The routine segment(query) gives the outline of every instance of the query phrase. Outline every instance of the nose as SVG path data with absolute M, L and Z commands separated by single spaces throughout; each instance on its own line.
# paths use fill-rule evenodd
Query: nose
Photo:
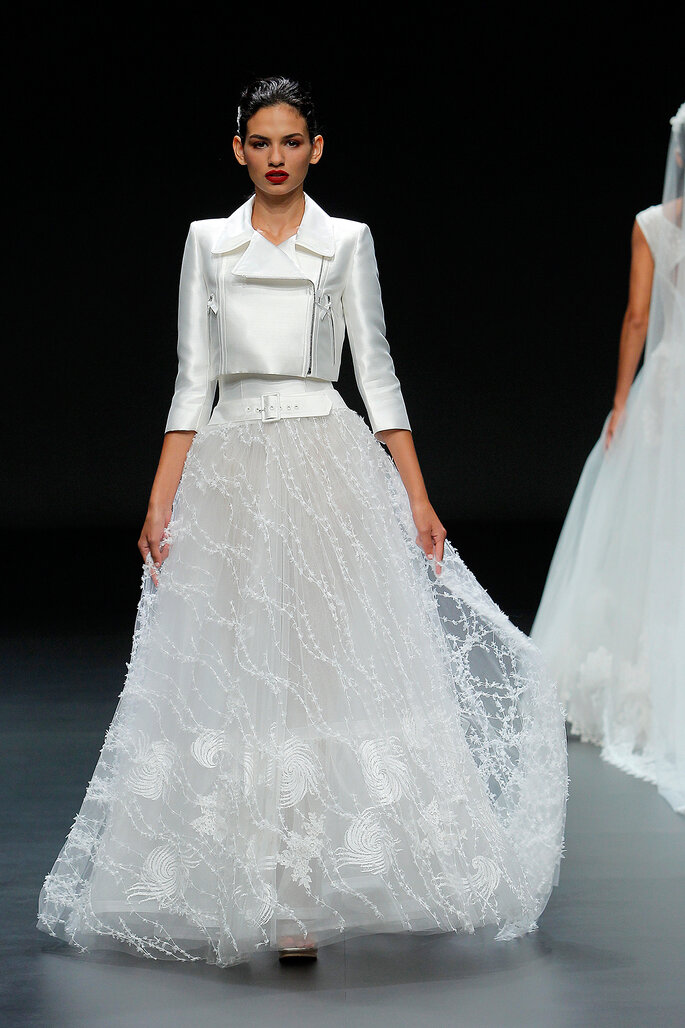
M 278 167 L 283 165 L 284 161 L 283 157 L 278 146 L 274 145 L 269 160 L 269 165 L 272 167 Z

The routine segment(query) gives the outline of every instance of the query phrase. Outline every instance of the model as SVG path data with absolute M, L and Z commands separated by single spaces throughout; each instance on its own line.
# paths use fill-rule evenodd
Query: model
M 557 679 L 573 732 L 602 747 L 602 755 L 617 767 L 655 784 L 675 810 L 685 814 L 685 675 L 682 658 L 685 641 L 685 238 L 683 230 L 683 171 L 685 155 L 685 108 L 683 104 L 673 119 L 662 203 L 638 213 L 633 229 L 629 300 L 621 335 L 614 405 L 601 437 L 588 458 L 559 540 L 531 636 L 544 652 Z M 644 365 L 634 377 L 646 341 Z
M 234 151 L 254 185 L 254 195 L 228 218 L 192 223 L 181 270 L 177 381 L 140 546 L 146 566 L 128 678 L 80 812 L 40 897 L 39 928 L 84 949 L 115 945 L 151 958 L 200 959 L 226 966 L 247 959 L 261 947 L 312 958 L 322 944 L 367 932 L 468 932 L 490 923 L 504 940 L 532 930 L 550 895 L 560 860 L 566 792 L 564 715 L 536 648 L 507 621 L 451 547 L 426 494 L 387 341 L 372 236 L 366 224 L 329 217 L 302 189 L 306 175 L 324 152 L 309 96 L 291 79 L 265 79 L 248 88 L 241 101 Z M 334 389 L 346 334 L 373 434 Z

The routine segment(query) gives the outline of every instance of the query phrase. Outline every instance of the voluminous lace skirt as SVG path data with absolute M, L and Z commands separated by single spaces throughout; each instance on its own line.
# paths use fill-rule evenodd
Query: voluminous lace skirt
M 118 946 L 152 957 L 207 960 L 224 966 L 246 959 L 259 947 L 276 947 L 280 935 L 304 932 L 321 944 L 368 931 L 467 931 L 494 923 L 503 939 L 531 931 L 550 894 L 560 860 L 566 792 L 564 717 L 534 645 L 510 624 L 448 544 L 443 573 L 437 577 L 420 550 L 405 491 L 393 463 L 357 414 L 344 407 L 325 417 L 208 426 L 196 435 L 187 459 L 170 526 L 172 544 L 156 590 L 145 577 L 128 677 L 80 812 L 40 896 L 39 927 L 82 948 Z

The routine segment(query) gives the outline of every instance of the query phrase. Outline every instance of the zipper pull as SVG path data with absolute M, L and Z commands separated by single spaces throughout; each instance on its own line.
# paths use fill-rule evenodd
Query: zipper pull
M 315 291 L 314 297 L 316 306 L 320 309 L 320 320 L 323 320 L 328 315 L 332 315 L 332 308 L 331 295 Z

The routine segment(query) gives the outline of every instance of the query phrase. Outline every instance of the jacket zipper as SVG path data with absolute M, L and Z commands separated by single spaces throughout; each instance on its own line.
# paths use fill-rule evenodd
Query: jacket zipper
M 207 312 L 208 324 L 207 328 L 208 334 L 209 354 L 210 366 L 213 360 L 216 367 L 221 360 L 221 348 L 218 339 L 219 334 L 218 327 L 218 306 L 215 292 L 209 294 L 207 301 Z M 217 343 L 216 350 L 213 350 L 213 334 L 216 336 Z M 213 322 L 215 327 L 213 333 Z M 218 355 L 215 351 L 218 350 Z
M 319 272 L 318 281 L 314 289 L 312 300 L 312 312 L 310 329 L 309 348 L 309 361 L 306 374 L 310 375 L 312 371 L 313 357 L 313 340 L 315 320 L 317 307 L 316 300 L 316 296 L 320 289 L 324 265 L 324 258 L 322 258 Z
M 226 310 L 226 300 L 225 283 L 226 273 L 224 265 L 226 260 L 223 256 L 218 258 L 217 277 L 217 293 L 219 310 L 217 313 L 217 336 L 219 355 L 218 365 L 220 374 L 225 374 L 228 366 L 228 357 L 224 343 L 224 331 L 221 323 L 224 311 Z

